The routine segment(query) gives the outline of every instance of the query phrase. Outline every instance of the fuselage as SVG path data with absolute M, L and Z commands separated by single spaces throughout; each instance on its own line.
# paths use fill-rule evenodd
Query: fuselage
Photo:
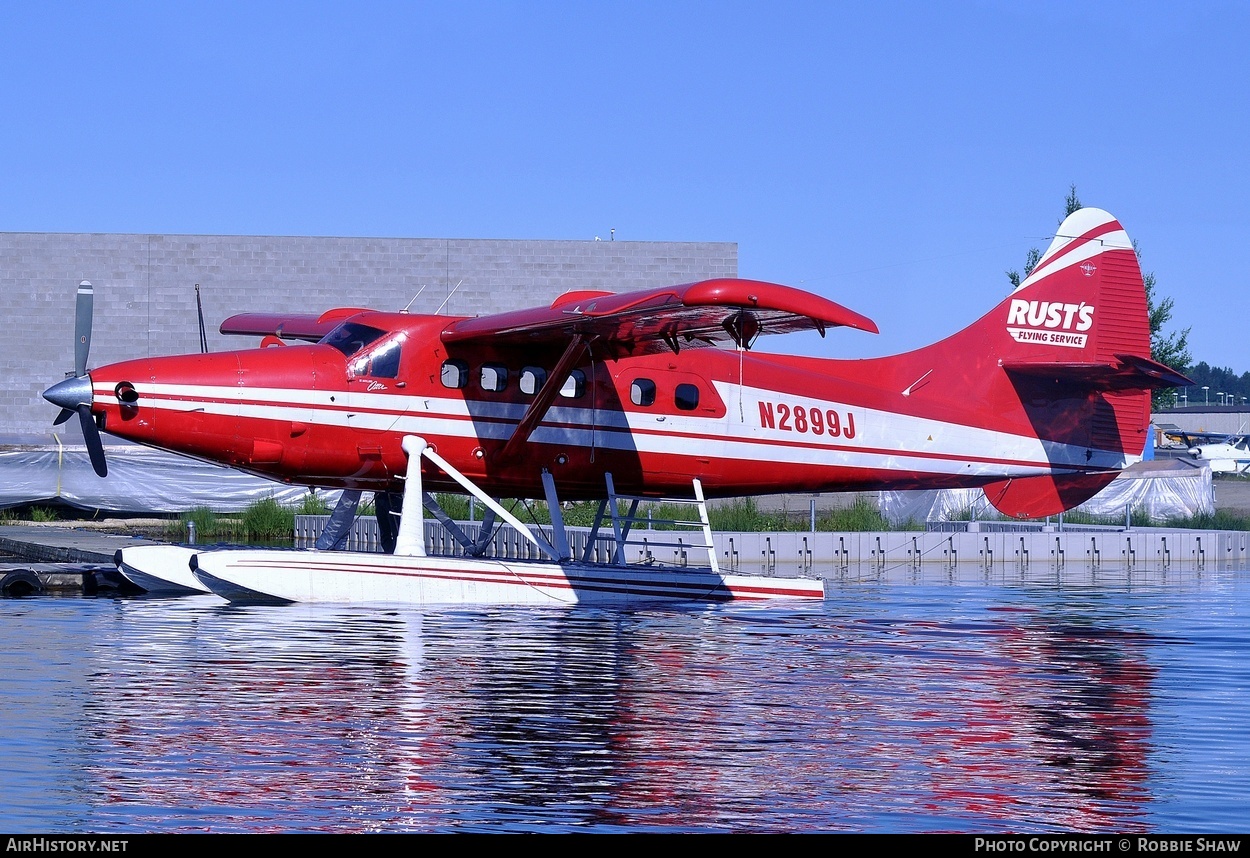
M 551 377 L 562 353 L 552 348 L 495 348 L 487 341 L 469 349 L 444 344 L 439 335 L 455 318 L 366 312 L 344 323 L 320 343 L 135 360 L 92 369 L 92 411 L 104 431 L 122 438 L 302 485 L 401 492 L 408 461 L 400 445 L 405 435 L 418 435 L 485 490 L 505 498 L 542 496 L 542 470 L 552 473 L 562 498 L 602 497 L 607 472 L 620 492 L 656 496 L 686 491 L 697 476 L 709 496 L 738 496 L 781 492 L 977 486 L 1007 477 L 1120 469 L 1129 459 L 1122 450 L 1096 448 L 1075 424 L 1063 430 L 1065 408 L 1076 417 L 1085 400 L 1047 404 L 1053 435 L 1038 438 L 1038 416 L 1005 381 L 991 394 L 969 395 L 962 374 L 995 372 L 995 367 L 940 366 L 923 353 L 860 361 L 802 358 L 718 348 L 682 349 L 614 360 L 585 357 L 563 378 Z M 559 384 L 559 392 L 519 443 L 506 446 L 542 389 Z M 427 464 L 422 474 L 426 490 L 456 490 L 456 484 Z

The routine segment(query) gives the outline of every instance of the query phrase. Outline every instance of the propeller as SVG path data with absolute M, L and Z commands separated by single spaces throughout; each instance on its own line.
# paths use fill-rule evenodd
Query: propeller
M 91 412 L 92 394 L 92 384 L 86 368 L 89 355 L 93 312 L 93 287 L 89 281 L 84 280 L 78 285 L 75 319 L 75 363 L 73 375 L 54 385 L 44 392 L 45 399 L 62 408 L 52 425 L 61 425 L 77 412 L 87 450 L 94 470 L 101 478 L 108 475 L 101 436 Z

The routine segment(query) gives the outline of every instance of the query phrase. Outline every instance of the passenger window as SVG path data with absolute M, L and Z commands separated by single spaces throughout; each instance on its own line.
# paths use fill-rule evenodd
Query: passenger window
M 579 370 L 573 370 L 563 384 L 560 391 L 560 395 L 565 398 L 579 398 L 585 393 L 585 374 Z
M 699 391 L 698 387 L 692 384 L 685 383 L 676 385 L 675 394 L 675 405 L 680 410 L 693 410 L 698 406 L 699 400 Z
M 499 392 L 505 389 L 508 379 L 508 372 L 506 367 L 496 364 L 484 364 L 481 370 L 480 383 L 483 390 L 491 392 Z
M 466 362 L 454 359 L 445 361 L 441 368 L 441 381 L 444 387 L 452 389 L 461 389 L 466 386 L 468 377 L 468 366 Z
M 546 378 L 546 371 L 537 367 L 525 367 L 520 374 L 519 385 L 521 392 L 527 395 L 535 395 L 545 382 Z
M 654 382 L 648 379 L 640 378 L 633 381 L 630 388 L 630 398 L 632 403 L 637 406 L 650 406 L 654 404 L 656 395 L 656 386 Z

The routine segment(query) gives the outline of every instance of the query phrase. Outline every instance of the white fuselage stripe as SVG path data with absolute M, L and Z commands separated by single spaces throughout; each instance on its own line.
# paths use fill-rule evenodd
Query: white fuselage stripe
M 843 403 L 794 396 L 770 390 L 717 383 L 718 391 L 729 408 L 722 418 L 553 405 L 529 439 L 535 443 L 627 451 L 648 454 L 973 476 L 1042 474 L 1068 468 L 1074 471 L 1123 468 L 1131 459 L 1118 452 L 1041 441 L 1035 437 L 910 416 Z M 471 424 L 473 435 L 501 442 L 507 439 L 526 410 L 524 404 L 483 402 L 447 397 L 194 385 L 136 384 L 142 403 L 155 410 L 182 413 L 198 411 L 216 416 L 296 422 L 425 436 L 462 437 Z M 789 407 L 854 415 L 854 436 L 833 438 L 808 429 L 805 433 L 762 424 L 760 403 L 775 403 L 783 398 Z M 102 399 L 113 393 L 102 385 L 95 394 Z

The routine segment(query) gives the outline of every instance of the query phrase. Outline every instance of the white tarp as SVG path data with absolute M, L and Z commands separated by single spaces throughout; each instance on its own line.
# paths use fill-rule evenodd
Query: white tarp
M 76 507 L 126 513 L 180 513 L 202 506 L 218 512 L 238 512 L 255 502 L 270 497 L 285 505 L 298 505 L 308 493 L 308 488 L 271 481 L 230 469 L 142 447 L 109 445 L 105 447 L 108 476 L 101 479 L 92 469 L 85 447 L 0 449 L 0 508 L 55 501 Z M 332 507 L 340 492 L 319 492 Z
M 1155 460 L 1128 468 L 1102 491 L 1075 509 L 1088 515 L 1124 518 L 1126 508 L 1137 514 L 1147 514 L 1152 521 L 1162 522 L 1174 518 L 1187 518 L 1202 514 L 1213 514 L 1215 510 L 1212 477 L 1210 467 L 1194 467 L 1183 462 Z M 910 522 L 941 522 L 974 519 L 981 520 L 1002 520 L 1006 518 L 990 505 L 981 489 L 951 489 L 934 491 L 901 491 L 880 493 L 880 512 L 895 527 Z

